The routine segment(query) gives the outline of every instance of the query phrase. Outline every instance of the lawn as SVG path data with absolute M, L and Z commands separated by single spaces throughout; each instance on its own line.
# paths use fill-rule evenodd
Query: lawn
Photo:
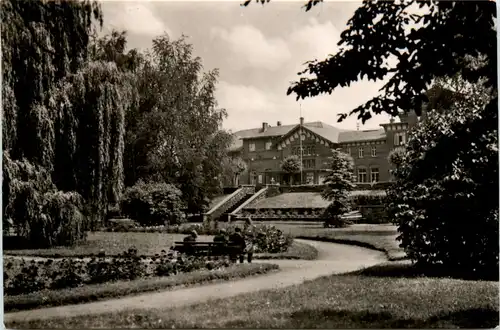
M 207 270 L 201 270 L 169 276 L 140 279 L 129 281 L 119 281 L 108 283 L 81 286 L 76 288 L 56 290 L 46 290 L 23 295 L 9 296 L 4 296 L 4 311 L 11 311 L 81 303 L 130 295 L 151 291 L 165 290 L 181 286 L 191 286 L 199 284 L 204 284 L 208 282 L 225 281 L 231 279 L 242 278 L 254 275 L 267 273 L 278 269 L 277 265 L 265 263 L 257 264 L 244 264 L 232 265 L 224 269 L 215 270 L 211 271 Z
M 151 256 L 158 254 L 163 250 L 167 250 L 173 245 L 175 241 L 181 241 L 187 235 L 179 234 L 154 233 L 118 232 L 90 232 L 86 241 L 76 246 L 70 247 L 59 247 L 46 249 L 20 250 L 6 250 L 2 253 L 6 255 L 24 255 L 46 257 L 81 257 L 88 256 L 92 254 L 98 254 L 100 250 L 104 250 L 107 255 L 117 255 L 122 253 L 132 247 L 135 247 L 138 251 L 138 255 Z M 212 236 L 198 236 L 198 241 L 212 241 Z
M 175 241 L 181 241 L 186 236 L 182 234 L 152 233 L 93 232 L 89 233 L 87 241 L 78 246 L 70 247 L 62 247 L 46 249 L 5 250 L 4 255 L 25 256 L 54 257 L 83 257 L 98 253 L 101 249 L 105 251 L 106 255 L 117 255 L 129 249 L 130 247 L 135 246 L 138 251 L 138 255 L 149 256 L 160 254 L 162 250 L 167 250 L 173 245 Z M 311 260 L 316 258 L 318 253 L 316 249 L 310 245 L 297 242 L 293 242 L 287 251 L 283 253 L 268 253 L 258 254 L 253 257 L 256 259 L 300 259 Z M 208 236 L 200 235 L 197 241 L 212 241 L 214 236 Z
M 385 252 L 390 260 L 397 260 L 404 259 L 406 255 L 396 239 L 398 235 L 396 226 L 392 225 L 364 224 L 357 224 L 344 228 L 324 228 L 322 222 L 298 222 L 289 221 L 285 222 L 256 222 L 253 224 L 265 224 L 274 225 L 285 233 L 292 235 L 293 237 L 300 238 L 326 241 L 340 243 L 358 245 L 383 251 Z
M 342 275 L 325 277 L 299 285 L 278 290 L 262 291 L 175 309 L 135 310 L 86 317 L 64 318 L 43 321 L 13 322 L 5 325 L 11 328 L 221 328 L 492 328 L 498 325 L 499 319 L 498 297 L 499 291 L 497 282 L 472 281 L 438 278 L 399 278 Z

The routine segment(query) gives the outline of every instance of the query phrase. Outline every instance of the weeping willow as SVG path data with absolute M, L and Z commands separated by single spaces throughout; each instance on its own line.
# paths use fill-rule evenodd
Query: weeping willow
M 95 227 L 103 217 L 107 205 L 118 200 L 123 189 L 124 116 L 128 106 L 134 98 L 130 77 L 118 71 L 113 63 L 89 62 L 88 54 L 89 38 L 96 20 L 102 25 L 102 16 L 99 4 L 94 1 L 23 1 L 6 0 L 1 2 L 2 46 L 2 89 L 3 97 L 2 116 L 4 156 L 3 180 L 3 218 L 14 224 L 19 234 L 40 246 L 50 246 L 62 244 L 72 244 L 84 237 L 85 230 Z
M 55 170 L 53 175 L 54 181 L 60 189 L 77 191 L 90 203 L 96 223 L 103 217 L 109 203 L 115 203 L 119 200 L 123 187 L 124 174 L 123 169 L 123 160 L 125 125 L 125 113 L 132 104 L 134 89 L 132 83 L 132 77 L 118 70 L 114 63 L 90 62 L 77 73 L 65 80 L 54 102 L 59 109 L 57 125 L 59 133 L 56 139 L 56 155 Z

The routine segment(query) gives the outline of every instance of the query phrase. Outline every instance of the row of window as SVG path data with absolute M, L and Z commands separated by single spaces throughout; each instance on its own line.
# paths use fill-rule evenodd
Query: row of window
M 249 143 L 249 150 L 250 152 L 254 152 L 256 149 L 256 144 L 254 143 Z M 273 142 L 269 141 L 265 143 L 265 150 L 271 150 L 272 147 L 272 143 Z
M 316 153 L 316 151 L 315 146 L 304 146 L 306 147 L 302 147 L 302 155 L 315 155 Z M 293 147 L 292 150 L 292 155 L 296 155 L 300 156 L 301 147 Z
M 406 132 L 399 132 L 394 134 L 394 146 L 400 146 L 406 144 Z M 305 146 L 307 147 L 302 147 L 303 155 L 312 155 L 316 154 L 315 146 Z M 358 157 L 363 159 L 364 155 L 364 147 L 358 147 Z M 377 157 L 377 151 L 376 146 L 371 146 L 371 157 Z M 292 155 L 300 155 L 300 147 L 296 147 L 292 148 Z M 265 150 L 271 150 L 272 146 L 272 141 L 265 142 Z M 253 153 L 256 149 L 255 143 L 249 143 L 249 151 Z M 348 154 L 352 156 L 351 152 L 351 148 L 347 148 Z
M 316 160 L 314 159 L 304 159 L 303 162 L 303 168 L 308 169 L 317 167 L 316 166 Z
M 377 167 L 371 167 L 370 170 L 370 181 L 368 181 L 368 172 L 366 168 L 361 167 L 357 169 L 357 179 L 359 183 L 376 182 L 380 181 L 379 180 L 379 168 Z
M 364 158 L 364 147 L 359 147 L 358 150 L 358 158 Z M 376 146 L 371 146 L 371 157 L 377 157 L 377 150 Z M 352 152 L 351 148 L 347 148 L 347 153 L 351 156 L 352 156 Z

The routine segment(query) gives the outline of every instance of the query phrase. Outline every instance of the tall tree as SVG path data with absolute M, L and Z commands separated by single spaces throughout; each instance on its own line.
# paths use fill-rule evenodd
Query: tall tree
M 131 102 L 129 80 L 125 74 L 117 70 L 115 65 L 89 62 L 89 42 L 97 21 L 102 25 L 102 16 L 99 3 L 94 1 L 18 1 L 8 0 L 2 2 L 2 42 L 3 74 L 2 89 L 6 97 L 3 109 L 4 146 L 6 165 L 3 173 L 10 178 L 6 181 L 8 194 L 3 212 L 19 224 L 26 220 L 17 207 L 23 208 L 23 204 L 30 206 L 30 231 L 44 227 L 46 241 L 40 244 L 54 244 L 61 241 L 50 236 L 50 232 L 59 226 L 61 222 L 82 223 L 83 204 L 90 206 L 92 218 L 101 221 L 109 197 L 113 200 L 118 199 L 123 185 L 123 161 L 124 112 Z M 50 177 L 51 185 L 36 183 L 32 176 L 44 182 L 46 172 Z M 76 212 L 65 212 L 71 206 Z M 36 237 L 26 232 L 26 236 Z M 62 228 L 69 228 L 64 223 Z
M 214 96 L 218 74 L 217 70 L 203 72 L 201 59 L 192 55 L 193 49 L 184 36 L 177 40 L 171 40 L 167 34 L 154 39 L 152 50 L 145 54 L 143 64 L 137 74 L 137 85 L 139 96 L 139 104 L 135 109 L 127 114 L 126 163 L 126 185 L 132 185 L 140 179 L 162 181 L 179 185 L 186 200 L 190 212 L 200 212 L 207 204 L 209 199 L 217 189 L 222 171 L 221 162 L 230 143 L 230 136 L 219 129 L 226 112 L 218 107 Z
M 102 16 L 99 3 L 95 1 L 24 1 L 6 0 L 1 3 L 2 33 L 2 93 L 4 97 L 2 110 L 3 118 L 3 149 L 8 149 L 14 158 L 24 158 L 50 168 L 52 165 L 53 147 L 49 141 L 55 133 L 50 123 L 51 115 L 46 108 L 49 104 L 51 95 L 47 92 L 56 87 L 57 83 L 67 75 L 76 72 L 86 59 L 89 37 L 93 28 L 93 19 L 97 19 L 102 25 Z

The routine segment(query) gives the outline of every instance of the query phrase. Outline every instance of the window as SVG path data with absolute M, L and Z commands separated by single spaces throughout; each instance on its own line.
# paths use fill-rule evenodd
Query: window
M 367 180 L 367 173 L 366 168 L 358 168 L 358 182 L 363 183 L 365 183 Z
M 372 146 L 371 149 L 371 157 L 377 157 L 377 150 L 376 146 Z
M 406 143 L 406 136 L 405 132 L 399 132 L 394 134 L 394 145 L 398 146 L 403 145 Z
M 258 177 L 258 183 L 261 184 L 262 184 L 263 177 L 262 174 L 259 174 Z
M 269 141 L 267 143 L 266 141 L 265 148 L 267 150 L 271 150 L 272 143 L 273 142 Z
M 303 161 L 303 168 L 304 168 L 308 169 L 315 168 L 315 159 L 306 159 L 304 160 Z
M 311 149 L 311 155 L 315 155 L 316 154 L 315 147 L 316 146 L 312 146 L 310 147 Z
M 307 155 L 311 155 L 311 148 L 312 147 L 308 146 L 304 149 L 306 150 L 305 153 Z
M 359 158 L 363 158 L 364 156 L 364 147 L 360 147 L 358 150 L 358 154 Z
M 255 151 L 255 143 L 249 143 L 249 151 L 251 152 Z
M 346 150 L 346 151 L 349 156 L 353 155 L 351 153 L 351 149 L 349 146 Z
M 378 182 L 379 180 L 379 168 L 375 167 L 373 167 L 370 169 L 371 175 L 371 182 Z

